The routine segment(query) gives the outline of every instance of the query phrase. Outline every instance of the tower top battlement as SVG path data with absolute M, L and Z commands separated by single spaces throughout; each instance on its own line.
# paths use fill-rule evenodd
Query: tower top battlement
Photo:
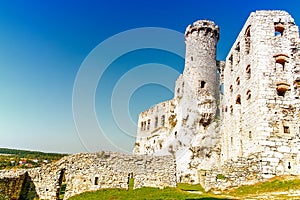
M 219 28 L 213 21 L 205 20 L 197 20 L 199 21 L 195 21 L 192 25 L 188 25 L 185 32 L 185 37 L 187 37 L 191 34 L 196 31 L 199 33 L 199 32 L 204 31 L 205 36 L 206 35 L 210 34 L 214 36 L 218 42 L 219 36 Z

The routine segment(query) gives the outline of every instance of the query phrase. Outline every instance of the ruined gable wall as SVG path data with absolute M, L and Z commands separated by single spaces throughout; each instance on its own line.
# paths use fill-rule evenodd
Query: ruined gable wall
M 299 103 L 297 77 L 299 77 L 299 37 L 298 28 L 289 14 L 283 11 L 258 11 L 251 14 L 231 50 L 226 60 L 226 66 L 224 72 L 224 87 L 225 91 L 223 96 L 224 114 L 222 132 L 222 166 L 217 169 L 213 172 L 208 171 L 206 179 L 213 183 L 207 187 L 223 188 L 243 185 L 249 182 L 248 178 L 258 175 L 257 180 L 269 178 L 276 175 L 289 174 L 299 174 Z M 252 166 L 258 170 L 243 174 L 236 170 L 241 166 L 251 170 Z M 280 21 L 284 26 L 282 33 L 275 33 L 276 28 Z M 251 160 L 252 164 L 247 167 L 248 159 L 254 154 L 258 155 L 257 159 Z M 223 180 L 217 180 L 217 173 L 224 174 L 226 178 Z M 284 95 L 277 93 L 286 90 Z M 247 38 L 249 35 L 249 44 L 247 47 Z M 247 94 L 250 89 L 251 97 Z M 239 77 L 240 84 L 236 84 Z M 244 159 L 246 163 L 239 162 Z M 247 71 L 249 65 L 251 70 Z
M 260 125 L 263 132 L 259 137 L 259 144 L 262 149 L 262 170 L 266 178 L 276 175 L 287 174 L 299 174 L 299 160 L 298 156 L 299 148 L 299 109 L 300 104 L 294 83 L 299 75 L 299 59 L 295 55 L 299 51 L 296 47 L 299 36 L 298 28 L 295 24 L 294 19 L 287 13 L 283 11 L 257 11 L 257 20 L 263 20 L 265 23 L 258 23 L 256 29 L 261 31 L 260 43 L 261 49 L 257 52 L 258 68 L 260 71 L 260 84 L 261 118 L 265 122 Z M 281 33 L 279 27 L 281 27 Z
M 175 110 L 177 101 L 173 99 L 173 100 L 166 101 L 158 104 L 147 110 L 143 112 L 139 115 L 138 126 L 138 130 L 137 137 L 135 145 L 133 152 L 138 155 L 152 154 L 157 151 L 160 151 L 163 147 L 166 140 L 170 132 L 176 124 L 176 114 Z

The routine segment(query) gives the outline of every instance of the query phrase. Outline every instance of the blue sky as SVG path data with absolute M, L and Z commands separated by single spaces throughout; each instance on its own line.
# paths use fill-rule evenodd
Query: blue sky
M 210 19 L 220 26 L 221 33 L 216 57 L 220 60 L 224 60 L 231 46 L 235 40 L 245 21 L 252 11 L 264 9 L 279 9 L 288 11 L 295 18 L 296 24 L 300 24 L 299 0 L 289 0 L 213 1 L 163 1 L 159 0 L 145 1 L 123 1 L 119 0 L 103 1 L 61 1 L 57 0 L 49 1 L 0 1 L 0 147 L 16 148 L 56 152 L 68 152 L 72 153 L 86 151 L 111 150 L 121 150 L 130 151 L 134 143 L 134 137 L 123 137 L 119 128 L 114 126 L 113 118 L 110 108 L 112 91 L 117 81 L 121 79 L 122 75 L 139 65 L 150 63 L 162 63 L 182 73 L 184 60 L 174 54 L 154 49 L 147 49 L 131 52 L 122 56 L 113 62 L 105 72 L 105 76 L 99 81 L 95 97 L 95 111 L 99 121 L 103 124 L 103 130 L 110 140 L 91 136 L 89 140 L 83 141 L 82 132 L 78 134 L 73 118 L 72 105 L 72 98 L 73 86 L 82 63 L 93 49 L 99 44 L 114 35 L 130 29 L 145 27 L 159 27 L 171 29 L 183 33 L 187 25 L 198 19 Z M 141 87 L 133 93 L 129 100 L 128 109 L 132 120 L 136 122 L 138 113 L 158 102 L 172 98 L 172 91 L 156 84 L 149 84 Z M 175 76 L 168 81 L 176 80 Z M 184 43 L 184 37 L 180 42 Z

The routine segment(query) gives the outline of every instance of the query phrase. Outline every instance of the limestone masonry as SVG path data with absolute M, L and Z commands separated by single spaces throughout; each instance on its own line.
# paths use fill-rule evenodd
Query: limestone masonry
M 200 183 L 206 190 L 215 189 L 224 189 L 253 183 L 279 175 L 300 175 L 300 110 L 300 42 L 298 29 L 292 17 L 286 11 L 256 11 L 250 15 L 232 47 L 225 61 L 216 61 L 216 47 L 219 37 L 219 28 L 214 22 L 206 20 L 197 21 L 187 27 L 185 33 L 186 53 L 184 73 L 177 78 L 174 99 L 159 104 L 139 114 L 138 134 L 132 155 L 106 152 L 79 154 L 65 157 L 58 161 L 39 168 L 11 171 L 0 171 L 0 196 L 7 196 L 11 199 L 32 199 L 36 197 L 42 199 L 57 200 L 63 183 L 67 184 L 64 199 L 86 191 L 93 191 L 103 188 L 129 188 L 129 178 L 134 178 L 134 189 L 146 186 L 163 188 L 167 186 L 176 187 L 177 182 Z
M 119 188 L 128 189 L 129 185 L 129 178 L 134 178 L 134 184 L 133 188 L 148 187 L 176 187 L 176 173 L 175 160 L 170 156 L 136 156 L 107 152 L 102 152 L 98 153 L 88 153 L 76 154 L 71 156 L 67 156 L 56 162 L 37 168 L 25 170 L 10 171 L 0 170 L 0 190 L 2 194 L 9 197 L 9 199 L 33 199 L 37 197 L 40 199 L 55 200 L 59 199 L 59 194 L 64 181 L 66 185 L 64 200 L 77 194 L 88 191 L 95 191 L 104 188 Z
M 197 21 L 187 27 L 185 34 L 186 51 L 185 66 L 183 74 L 179 76 L 176 82 L 174 99 L 159 104 L 141 113 L 139 119 L 137 138 L 134 150 L 135 155 L 171 155 L 176 159 L 177 167 L 177 181 L 181 182 L 200 183 L 207 189 L 220 189 L 254 183 L 278 175 L 300 175 L 300 125 L 298 124 L 300 115 L 300 42 L 298 28 L 295 24 L 294 20 L 286 11 L 256 11 L 250 15 L 232 47 L 225 61 L 216 61 L 216 47 L 219 37 L 219 28 L 214 22 L 205 20 Z

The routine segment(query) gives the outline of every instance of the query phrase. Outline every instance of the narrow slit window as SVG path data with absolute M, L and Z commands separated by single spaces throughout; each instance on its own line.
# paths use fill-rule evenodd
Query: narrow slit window
M 94 184 L 94 185 L 98 185 L 99 179 L 99 177 L 95 177 Z
M 246 94 L 247 98 L 247 100 L 250 100 L 251 98 L 251 90 L 248 90 Z
M 159 127 L 158 126 L 158 117 L 156 115 L 155 120 L 155 128 Z
M 251 68 L 249 64 L 246 68 L 246 79 L 250 79 L 251 77 Z
M 162 115 L 161 118 L 161 126 L 165 126 L 165 115 Z
M 151 120 L 149 118 L 148 123 L 147 130 L 150 130 L 150 126 Z
M 203 88 L 205 87 L 206 82 L 205 81 L 201 81 L 200 87 Z
M 245 51 L 248 55 L 250 51 L 250 26 L 248 26 L 245 33 Z
M 237 77 L 236 82 L 237 85 L 240 85 L 240 79 L 241 78 Z
M 229 89 L 232 94 L 233 91 L 233 86 L 231 84 Z
M 242 105 L 241 104 L 241 95 L 238 95 L 236 98 L 236 104 Z

